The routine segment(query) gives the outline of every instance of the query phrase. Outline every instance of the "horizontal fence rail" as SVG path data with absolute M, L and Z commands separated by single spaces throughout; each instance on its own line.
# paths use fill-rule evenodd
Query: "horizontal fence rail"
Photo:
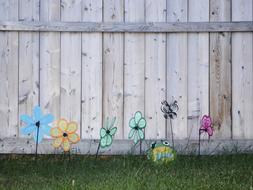
M 171 33 L 182 32 L 249 32 L 253 31 L 253 22 L 249 21 L 239 22 L 180 22 L 173 22 L 169 23 L 161 22 L 137 23 L 109 22 L 41 22 L 21 21 L 17 22 L 7 21 L 0 21 L 0 31 L 30 31 L 53 32 L 116 32 L 153 33 L 166 33 L 173 32 Z

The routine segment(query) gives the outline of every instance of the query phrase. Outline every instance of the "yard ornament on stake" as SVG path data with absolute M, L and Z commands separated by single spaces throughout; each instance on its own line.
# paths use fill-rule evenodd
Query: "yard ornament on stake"
M 174 139 L 173 134 L 172 119 L 175 119 L 177 117 L 177 113 L 176 113 L 179 109 L 177 101 L 175 100 L 173 103 L 169 104 L 167 104 L 169 103 L 165 100 L 161 102 L 161 111 L 163 112 L 164 116 L 165 119 L 169 119 L 170 121 L 171 131 L 172 143 L 172 147 L 174 150 Z
M 170 145 L 168 141 L 161 141 L 160 143 L 154 142 L 151 147 L 147 152 L 147 157 L 150 161 L 151 160 L 156 163 L 168 163 L 174 160 L 175 160 L 176 156 L 176 152 Z
M 116 134 L 117 128 L 118 127 L 114 127 L 115 121 L 116 121 L 116 117 L 113 117 L 112 122 L 111 120 L 111 124 L 110 122 L 108 116 L 106 119 L 106 123 L 104 128 L 103 126 L 100 130 L 100 139 L 96 154 L 96 158 L 97 158 L 100 147 L 103 148 L 110 147 L 112 144 L 114 135 Z
M 41 109 L 39 106 L 35 106 L 33 110 L 33 114 L 31 117 L 28 115 L 21 115 L 20 120 L 26 124 L 26 126 L 22 128 L 21 129 L 21 133 L 25 135 L 29 135 L 30 134 L 33 136 L 34 140 L 36 143 L 36 147 L 35 154 L 37 158 L 37 156 L 38 144 L 41 142 L 44 136 L 45 135 L 49 136 L 51 127 L 49 125 L 52 121 L 53 123 L 54 118 L 52 114 L 48 114 L 43 116 Z
M 69 122 L 65 119 L 59 119 L 55 127 L 51 128 L 50 133 L 50 134 L 54 139 L 54 141 L 52 145 L 56 148 L 62 147 L 65 153 L 66 152 L 70 152 L 71 145 L 74 144 L 78 143 L 80 141 L 80 137 L 76 132 L 78 128 L 78 126 L 76 122 L 72 121 Z
M 213 134 L 213 130 L 214 130 L 212 126 L 212 121 L 210 116 L 204 115 L 201 120 L 201 126 L 199 130 L 199 156 L 200 154 L 200 138 L 202 133 L 206 133 L 208 134 L 208 138 L 210 141 L 210 138 Z
M 137 111 L 134 116 L 134 117 L 131 118 L 129 122 L 129 126 L 131 129 L 128 136 L 129 139 L 133 138 L 134 140 L 134 144 L 136 145 L 140 140 L 140 155 L 141 153 L 141 141 L 145 138 L 143 130 L 145 129 L 146 125 L 146 121 L 144 117 L 143 117 L 141 112 L 139 111 Z

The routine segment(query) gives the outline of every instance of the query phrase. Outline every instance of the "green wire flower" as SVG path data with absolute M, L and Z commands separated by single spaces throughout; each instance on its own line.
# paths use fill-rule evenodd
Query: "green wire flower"
M 143 130 L 146 126 L 146 121 L 144 117 L 142 117 L 142 113 L 139 111 L 137 111 L 134 116 L 134 117 L 130 119 L 129 124 L 129 126 L 131 129 L 129 133 L 128 139 L 129 138 L 130 140 L 133 136 L 134 140 L 134 143 L 137 144 L 140 140 L 144 139 L 144 134 Z
M 113 138 L 113 137 L 115 134 L 117 130 L 117 127 L 113 127 L 115 123 L 116 117 L 113 118 L 111 123 L 109 125 L 109 119 L 107 116 L 106 120 L 106 124 L 105 127 L 100 129 L 100 146 L 103 148 L 108 147 L 112 144 Z

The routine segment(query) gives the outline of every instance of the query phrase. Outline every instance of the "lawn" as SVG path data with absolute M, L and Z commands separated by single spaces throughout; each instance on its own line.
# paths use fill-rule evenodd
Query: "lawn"
M 142 157 L 130 156 L 99 157 L 97 160 L 93 157 L 81 156 L 72 156 L 70 160 L 67 156 L 40 156 L 36 161 L 30 156 L 0 156 L 0 189 L 34 189 L 88 189 L 114 189 L 118 190 L 129 189 L 175 189 L 195 189 L 214 189 L 253 190 L 253 155 L 234 155 L 212 156 L 203 156 L 199 157 L 193 156 L 178 156 L 176 161 L 168 165 L 160 165 L 154 164 Z

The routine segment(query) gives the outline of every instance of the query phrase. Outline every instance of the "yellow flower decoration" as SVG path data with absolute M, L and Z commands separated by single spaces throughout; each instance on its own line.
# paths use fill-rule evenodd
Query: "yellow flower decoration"
M 57 123 L 57 126 L 53 128 L 51 128 L 50 133 L 51 136 L 55 139 L 52 145 L 56 148 L 60 147 L 60 145 L 63 149 L 66 152 L 70 150 L 71 144 L 76 144 L 79 140 L 80 142 L 80 136 L 76 133 L 77 129 L 77 123 L 72 121 L 70 122 L 66 122 L 68 121 L 64 119 L 60 119 Z

